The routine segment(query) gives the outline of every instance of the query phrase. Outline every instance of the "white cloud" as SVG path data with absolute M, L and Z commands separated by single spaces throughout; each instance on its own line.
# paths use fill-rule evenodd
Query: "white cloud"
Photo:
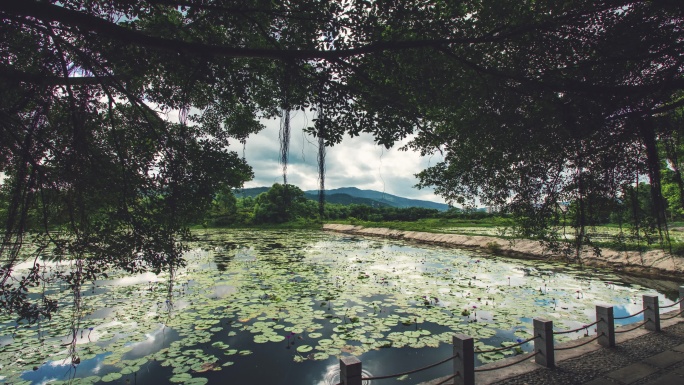
M 444 202 L 442 198 L 433 194 L 432 190 L 419 190 L 413 187 L 418 181 L 414 175 L 440 159 L 438 158 L 421 157 L 418 153 L 398 150 L 407 140 L 388 150 L 375 144 L 370 134 L 362 134 L 355 138 L 345 137 L 341 144 L 327 148 L 326 163 L 326 188 L 355 187 L 362 189 L 370 189 L 410 198 Z M 247 183 L 245 187 L 270 186 L 274 183 L 282 183 L 282 171 L 280 163 L 279 120 L 263 120 L 266 127 L 261 133 L 248 138 L 244 156 L 253 168 L 255 176 L 254 180 Z M 288 183 L 294 184 L 305 190 L 313 190 L 318 188 L 317 140 L 301 131 L 313 115 L 300 112 L 291 119 L 291 135 L 288 170 Z

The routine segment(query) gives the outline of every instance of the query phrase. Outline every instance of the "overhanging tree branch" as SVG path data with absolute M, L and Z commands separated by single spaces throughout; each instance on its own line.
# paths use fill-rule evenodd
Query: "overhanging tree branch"
M 437 47 L 449 44 L 467 44 L 481 42 L 481 38 L 448 39 L 403 41 L 387 41 L 368 44 L 362 47 L 338 50 L 293 50 L 267 49 L 214 45 L 162 38 L 145 34 L 93 16 L 54 5 L 29 1 L 3 3 L 0 7 L 0 11 L 14 15 L 37 18 L 42 20 L 67 24 L 120 42 L 162 51 L 215 57 L 280 59 L 287 60 L 297 59 L 306 60 L 344 58 L 391 50 L 399 50 L 430 47 Z
M 472 69 L 477 72 L 486 74 L 506 80 L 511 80 L 540 89 L 558 92 L 574 92 L 587 94 L 606 95 L 617 95 L 636 94 L 640 95 L 655 92 L 675 91 L 684 88 L 684 78 L 667 79 L 667 81 L 645 84 L 599 84 L 580 81 L 568 80 L 564 82 L 554 80 L 538 79 L 534 79 L 518 74 L 508 72 L 476 63 L 456 54 L 450 50 L 445 48 L 438 49 L 448 56 Z

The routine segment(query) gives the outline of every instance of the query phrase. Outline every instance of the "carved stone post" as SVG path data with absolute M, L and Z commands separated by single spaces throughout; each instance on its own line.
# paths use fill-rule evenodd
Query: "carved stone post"
M 475 385 L 474 358 L 474 341 L 472 337 L 462 334 L 458 334 L 453 337 L 453 353 L 455 357 L 453 361 L 453 369 L 456 376 L 454 379 L 454 385 Z
M 615 347 L 615 332 L 614 319 L 613 306 L 603 306 L 597 305 L 596 308 L 597 332 L 599 345 L 606 347 Z
M 679 300 L 680 300 L 684 299 L 684 286 L 680 286 L 679 289 Z M 684 317 L 684 301 L 683 301 L 679 303 L 680 314 L 681 312 L 680 317 Z
M 660 331 L 660 320 L 659 307 L 658 296 L 643 295 L 643 306 L 645 310 L 644 312 L 645 328 L 646 330 L 655 331 Z
M 353 356 L 346 356 L 339 359 L 340 366 L 340 380 L 342 385 L 362 385 L 362 365 L 361 361 L 357 358 Z
M 553 322 L 540 318 L 533 318 L 534 334 L 536 338 L 534 341 L 534 348 L 537 353 L 535 356 L 535 362 L 540 365 L 550 368 L 555 366 L 553 334 Z

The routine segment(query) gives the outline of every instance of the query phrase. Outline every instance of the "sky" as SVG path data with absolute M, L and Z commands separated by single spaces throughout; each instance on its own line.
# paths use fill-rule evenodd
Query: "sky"
M 379 191 L 403 197 L 445 203 L 444 199 L 434 194 L 432 189 L 418 189 L 413 187 L 419 180 L 413 175 L 442 160 L 440 153 L 430 157 L 421 157 L 418 153 L 411 151 L 399 151 L 398 148 L 407 143 L 409 139 L 399 142 L 391 150 L 375 144 L 371 135 L 363 134 L 353 138 L 346 136 L 340 144 L 327 148 L 326 161 L 326 189 L 346 187 L 354 187 Z M 275 183 L 283 183 L 282 168 L 279 162 L 280 152 L 279 135 L 280 119 L 262 120 L 266 128 L 259 133 L 248 138 L 243 152 L 247 162 L 253 169 L 254 179 L 246 183 L 244 187 L 269 187 Z M 293 184 L 304 190 L 318 190 L 317 139 L 301 131 L 314 116 L 311 112 L 298 111 L 291 116 L 291 137 L 288 170 L 288 183 Z M 175 113 L 168 113 L 163 116 L 171 121 L 178 121 Z M 230 149 L 242 155 L 243 149 L 233 145 Z M 0 183 L 5 176 L 0 174 Z
M 399 143 L 389 150 L 375 144 L 371 135 L 364 134 L 353 138 L 346 136 L 340 144 L 327 148 L 325 189 L 348 187 L 375 190 L 403 197 L 445 203 L 442 198 L 434 194 L 431 189 L 418 189 L 413 187 L 419 180 L 413 175 L 443 159 L 439 154 L 429 157 L 421 157 L 419 153 L 398 150 L 408 139 Z M 248 138 L 244 150 L 244 156 L 254 172 L 254 179 L 246 183 L 244 187 L 255 187 L 270 186 L 274 183 L 283 183 L 282 168 L 279 162 L 280 153 L 279 135 L 280 119 L 262 121 L 266 127 L 263 131 Z M 311 112 L 298 111 L 291 116 L 291 135 L 287 181 L 305 190 L 318 190 L 317 139 L 301 131 L 314 116 Z M 242 149 L 232 148 L 241 154 Z

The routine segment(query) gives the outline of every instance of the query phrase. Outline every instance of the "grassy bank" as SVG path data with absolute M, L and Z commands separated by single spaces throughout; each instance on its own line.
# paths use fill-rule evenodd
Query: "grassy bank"
M 509 218 L 493 217 L 487 217 L 476 219 L 450 218 L 428 218 L 415 221 L 366 221 L 355 219 L 346 220 L 324 221 L 327 223 L 346 224 L 367 227 L 392 229 L 394 230 L 452 234 L 492 236 L 504 239 L 519 239 L 523 238 L 514 232 L 514 220 Z M 632 234 L 629 228 L 613 224 L 590 227 L 585 230 L 595 246 L 621 251 L 645 251 L 660 249 L 672 252 L 677 255 L 684 256 L 684 223 L 678 222 L 669 225 L 669 241 L 660 242 L 657 238 L 657 234 L 650 239 L 641 236 L 637 237 Z M 320 229 L 323 223 L 317 220 L 300 219 L 278 224 L 267 223 L 261 224 L 240 224 L 218 227 L 192 226 L 193 231 L 211 228 L 222 228 L 231 229 L 243 228 L 273 230 L 282 229 Z M 559 228 L 559 235 L 568 242 L 573 242 L 574 236 L 574 230 L 567 226 L 565 229 Z
M 514 232 L 514 220 L 506 218 L 489 217 L 480 219 L 450 219 L 438 218 L 422 219 L 414 222 L 382 221 L 377 222 L 356 220 L 330 221 L 326 223 L 348 224 L 369 227 L 385 228 L 406 231 L 415 231 L 452 234 L 492 236 L 507 239 L 518 239 L 523 238 Z M 641 236 L 637 237 L 632 234 L 629 228 L 613 224 L 590 227 L 585 232 L 595 246 L 621 251 L 645 251 L 661 249 L 672 252 L 677 255 L 684 256 L 684 223 L 677 222 L 669 225 L 668 238 L 661 242 L 656 234 L 649 238 Z M 568 242 L 573 242 L 575 236 L 573 228 L 567 227 L 564 229 L 558 228 L 559 235 Z
M 216 229 L 261 229 L 266 230 L 289 229 L 309 229 L 314 230 L 321 229 L 322 225 L 321 221 L 316 220 L 298 219 L 298 220 L 281 223 L 264 223 L 258 224 L 250 223 L 252 224 L 240 223 L 223 226 L 208 226 L 196 224 L 190 227 L 191 230 Z
M 509 232 L 514 223 L 510 218 L 490 217 L 479 219 L 432 218 L 420 219 L 416 221 L 407 222 L 401 221 L 365 221 L 356 219 L 333 221 L 326 221 L 326 223 L 333 223 L 359 225 L 366 227 L 379 227 L 407 231 L 421 231 L 426 232 L 466 234 L 489 235 L 496 235 L 507 230 Z

